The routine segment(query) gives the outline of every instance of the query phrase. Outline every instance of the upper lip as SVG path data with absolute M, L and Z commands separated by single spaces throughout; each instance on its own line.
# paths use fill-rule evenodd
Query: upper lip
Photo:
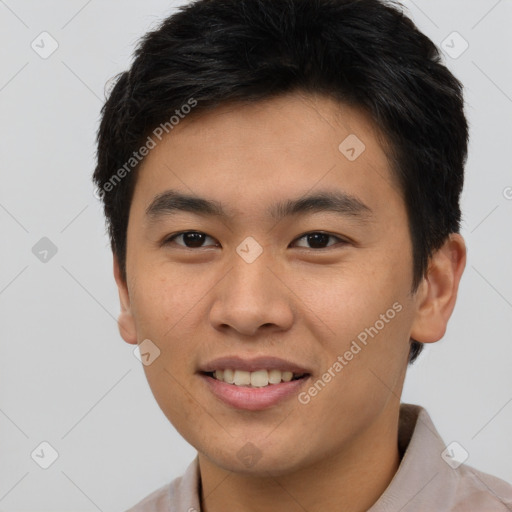
M 251 372 L 264 369 L 269 370 L 275 369 L 282 371 L 289 371 L 296 374 L 311 373 L 309 369 L 293 362 L 285 360 L 280 358 L 268 356 L 262 356 L 254 358 L 243 358 L 239 356 L 226 356 L 209 361 L 200 367 L 199 371 L 207 373 L 213 372 L 216 370 L 223 370 L 228 369 L 241 370 Z

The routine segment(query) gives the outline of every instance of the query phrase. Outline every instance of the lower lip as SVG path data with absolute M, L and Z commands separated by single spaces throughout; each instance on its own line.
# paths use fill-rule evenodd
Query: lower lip
M 235 408 L 255 411 L 265 409 L 278 404 L 286 399 L 298 394 L 299 389 L 305 384 L 309 377 L 307 377 L 277 384 L 271 384 L 262 388 L 238 386 L 220 381 L 208 375 L 201 374 L 201 376 L 215 396 L 225 403 Z

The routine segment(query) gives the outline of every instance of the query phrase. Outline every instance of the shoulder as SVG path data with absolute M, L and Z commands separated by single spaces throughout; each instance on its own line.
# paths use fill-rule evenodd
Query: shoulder
M 175 479 L 170 483 L 158 488 L 126 512 L 190 512 L 199 510 L 199 487 L 200 481 L 198 460 L 197 456 L 189 465 L 183 475 Z
M 508 511 L 512 510 L 512 485 L 501 479 L 463 464 L 455 472 L 454 485 L 453 512 L 464 512 L 468 510 L 485 510 L 491 512 Z
M 125 512 L 166 512 L 170 511 L 170 488 L 171 484 L 167 484 L 154 491 L 134 506 Z
M 457 461 L 457 455 L 451 445 L 446 446 L 425 409 L 414 404 L 402 404 L 400 410 L 398 445 L 402 456 L 399 468 L 388 487 L 369 512 L 394 512 L 398 510 L 405 512 L 431 511 L 442 512 L 512 512 L 512 485 L 500 479 Z

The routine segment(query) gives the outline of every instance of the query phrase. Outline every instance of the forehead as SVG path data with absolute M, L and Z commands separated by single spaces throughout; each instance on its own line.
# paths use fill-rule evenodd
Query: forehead
M 168 189 L 177 189 L 192 195 L 211 198 L 222 202 L 228 215 L 243 214 L 244 210 L 268 212 L 270 204 L 306 195 L 317 189 L 343 192 L 375 206 L 389 202 L 392 195 L 396 201 L 400 194 L 383 145 L 385 139 L 365 113 L 326 97 L 294 94 L 251 103 L 229 103 L 208 111 L 192 112 L 172 128 L 146 157 L 140 169 L 134 198 L 142 198 L 146 209 L 156 196 Z
M 378 159 L 386 159 L 387 138 L 364 110 L 346 104 L 324 95 L 295 92 L 256 101 L 237 101 L 227 102 L 213 108 L 202 109 L 198 107 L 180 119 L 173 127 L 168 137 L 164 137 L 164 142 L 172 145 L 173 141 L 177 144 L 189 143 L 194 144 L 199 140 L 202 144 L 221 143 L 223 147 L 234 147 L 243 145 L 245 150 L 249 151 L 254 142 L 258 141 L 268 147 L 280 147 L 284 151 L 289 147 L 307 141 L 312 149 L 322 138 L 325 146 L 342 138 L 341 142 L 348 137 L 359 136 L 360 141 L 364 142 L 366 155 Z M 331 137 L 325 139 L 327 132 Z M 347 153 L 346 156 L 355 157 Z

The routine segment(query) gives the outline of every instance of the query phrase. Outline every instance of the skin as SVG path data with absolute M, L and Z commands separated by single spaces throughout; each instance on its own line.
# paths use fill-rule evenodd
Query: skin
M 412 295 L 412 249 L 405 207 L 375 127 L 364 113 L 322 96 L 292 94 L 252 104 L 224 106 L 185 118 L 148 154 L 139 172 L 129 215 L 127 246 L 127 280 L 123 282 L 115 256 L 113 265 L 121 303 L 119 326 L 124 341 L 134 344 L 148 338 L 160 348 L 160 356 L 143 369 L 161 410 L 185 439 L 198 450 L 202 485 L 202 510 L 268 511 L 279 505 L 290 511 L 316 511 L 333 509 L 342 504 L 345 511 L 364 511 L 374 504 L 390 482 L 400 462 L 397 446 L 399 404 L 407 365 L 410 337 L 428 344 L 442 338 L 456 301 L 457 289 L 467 259 L 463 237 L 453 233 L 432 257 L 429 269 L 416 292 Z M 303 392 L 345 353 L 359 333 L 371 326 L 397 301 L 403 308 L 308 404 L 301 404 L 295 396 L 263 411 L 244 411 L 230 407 L 214 397 L 197 373 L 199 366 L 219 356 L 277 356 L 311 368 L 312 375 Z M 266 209 L 277 200 L 293 199 L 316 190 L 339 190 L 356 196 L 373 211 L 365 222 L 326 211 L 276 220 L 266 216 Z M 170 188 L 221 202 L 231 217 L 223 220 L 182 211 L 151 222 L 145 212 L 155 197 Z M 367 147 L 355 161 L 349 161 L 337 147 L 350 134 L 355 134 Z M 248 235 L 257 240 L 264 252 L 249 265 L 235 250 Z M 162 246 L 168 236 L 185 230 L 206 233 L 203 245 L 187 248 L 183 236 Z M 248 468 L 236 453 L 250 441 L 260 458 Z M 320 231 L 333 236 L 320 248 L 310 245 L 304 235 Z

